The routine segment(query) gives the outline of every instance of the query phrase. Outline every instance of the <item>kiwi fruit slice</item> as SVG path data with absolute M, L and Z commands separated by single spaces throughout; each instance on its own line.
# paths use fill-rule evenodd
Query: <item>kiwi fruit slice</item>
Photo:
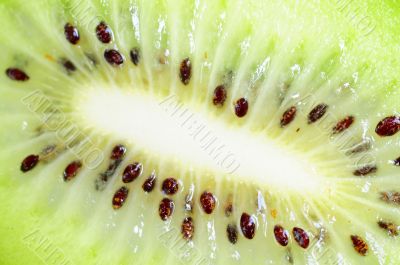
M 2 0 L 0 4 L 1 35 L 0 88 L 0 211 L 0 264 L 24 264 L 297 264 L 399 264 L 400 186 L 400 150 L 399 65 L 400 43 L 398 6 L 391 1 L 331 1 L 145 0 L 75 0 L 45 1 Z

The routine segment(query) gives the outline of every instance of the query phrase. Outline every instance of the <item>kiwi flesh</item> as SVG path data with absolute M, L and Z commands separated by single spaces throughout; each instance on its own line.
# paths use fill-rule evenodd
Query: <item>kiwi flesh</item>
M 2 126 L 0 133 L 0 264 L 358 264 L 399 264 L 400 186 L 398 178 L 400 161 L 399 60 L 399 9 L 390 1 L 236 1 L 211 0 L 195 1 L 131 1 L 89 0 L 38 1 L 4 0 L 0 4 L 1 35 L 0 118 Z

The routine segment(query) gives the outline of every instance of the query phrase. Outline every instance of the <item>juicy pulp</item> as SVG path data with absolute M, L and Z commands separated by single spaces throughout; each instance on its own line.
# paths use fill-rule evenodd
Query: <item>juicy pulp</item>
M 389 1 L 379 3 L 372 1 L 355 2 L 239 1 L 62 1 L 58 3 L 42 0 L 28 2 L 19 0 L 0 3 L 2 30 L 0 45 L 2 52 L 1 69 L 20 67 L 29 74 L 30 80 L 18 83 L 1 74 L 0 137 L 0 210 L 3 217 L 0 223 L 0 260 L 2 264 L 175 264 L 179 261 L 196 264 L 243 264 L 324 262 L 328 259 L 344 263 L 383 264 L 398 264 L 399 240 L 390 236 L 376 224 L 380 219 L 399 222 L 399 206 L 380 201 L 380 192 L 399 190 L 397 168 L 390 161 L 399 157 L 399 135 L 380 137 L 375 133 L 376 124 L 387 116 L 398 115 L 399 25 L 398 8 Z M 182 126 L 183 119 L 171 114 L 175 103 L 183 104 L 178 113 L 183 118 L 190 113 L 210 131 L 225 146 L 224 153 L 232 151 L 240 166 L 226 169 L 205 146 L 211 142 L 196 141 L 191 135 L 193 128 Z M 74 180 L 66 184 L 61 177 L 65 167 L 76 158 L 77 142 L 91 139 L 91 147 L 101 150 L 102 158 L 93 168 L 87 162 Z M 158 204 L 164 196 L 159 189 L 162 180 L 171 176 L 178 177 L 181 187 L 174 199 L 176 208 L 170 221 L 162 222 L 158 215 Z M 112 195 L 122 186 L 121 175 L 126 164 L 142 162 L 145 170 L 138 179 L 128 185 L 130 193 L 125 205 L 116 211 L 111 206 Z M 258 220 L 255 238 L 249 241 L 239 232 L 238 244 L 232 245 L 226 237 L 226 225 L 238 224 L 243 211 L 251 214 Z M 115 144 L 126 144 L 128 153 L 103 191 L 96 191 L 94 182 L 109 164 L 109 155 Z M 22 159 L 32 153 L 39 154 L 48 145 L 56 145 L 60 152 L 24 175 L 19 170 Z M 213 215 L 204 215 L 197 199 L 204 190 L 212 191 L 219 200 Z M 57 128 L 64 119 L 67 125 L 81 133 L 67 149 L 66 140 L 59 132 L 43 125 L 45 119 Z M 98 41 L 94 28 L 103 20 L 112 28 L 114 40 L 109 46 Z M 193 216 L 195 230 L 192 242 L 185 244 L 180 231 L 182 222 L 187 215 Z M 320 102 L 329 105 L 327 113 L 319 123 L 307 124 L 307 114 Z M 292 234 L 293 227 L 301 227 L 309 233 L 311 245 L 305 252 L 295 241 Z M 124 55 L 124 64 L 119 67 L 110 66 L 103 57 L 105 49 L 116 49 Z M 278 245 L 273 234 L 273 226 L 281 224 L 290 233 L 289 248 Z M 362 237 L 370 245 L 368 255 L 363 257 L 354 251 L 350 237 L 355 234 Z M 65 40 L 63 28 L 68 21 L 79 29 L 80 39 L 76 46 Z M 212 99 L 214 89 L 221 84 L 227 84 L 227 99 L 222 107 L 213 106 Z M 190 82 L 185 86 L 179 78 L 179 67 L 185 58 L 190 58 L 192 69 Z M 347 115 L 355 116 L 355 123 L 341 134 L 332 135 L 332 128 Z M 234 113 L 234 102 L 243 96 L 249 101 L 249 112 L 240 120 Z M 157 175 L 157 185 L 153 192 L 146 194 L 141 189 L 142 182 L 154 171 Z M 283 128 L 279 125 L 282 114 L 294 104 L 298 109 L 295 119 Z M 354 176 L 353 172 L 372 163 L 379 169 L 371 176 Z M 184 212 L 185 196 L 194 189 L 194 213 Z M 223 208 L 231 195 L 234 203 L 233 215 L 226 218 Z M 130 50 L 140 48 L 140 59 L 137 66 L 130 61 Z M 356 146 L 367 142 L 372 146 L 367 152 L 351 153 Z M 67 72 L 59 62 L 69 59 L 78 70 Z M 48 109 L 38 105 L 46 100 Z

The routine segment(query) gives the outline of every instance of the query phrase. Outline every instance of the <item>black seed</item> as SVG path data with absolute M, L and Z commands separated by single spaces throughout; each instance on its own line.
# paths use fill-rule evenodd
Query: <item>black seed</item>
M 352 125 L 354 121 L 354 117 L 353 116 L 349 116 L 337 123 L 337 124 L 333 129 L 333 134 L 337 134 L 342 132 L 347 129 Z
M 25 81 L 29 80 L 29 76 L 23 71 L 17 68 L 9 68 L 6 70 L 6 74 L 11 80 L 18 81 Z
M 233 204 L 233 195 L 231 194 L 229 194 L 226 201 L 224 208 L 225 216 L 228 217 L 232 215 L 234 209 Z
M 371 139 L 370 141 L 367 137 L 366 139 L 363 139 L 361 143 L 356 144 L 353 146 L 352 146 L 350 150 L 346 152 L 346 155 L 349 155 L 357 153 L 365 152 L 371 149 L 372 145 L 371 144 Z
M 180 65 L 180 78 L 182 82 L 184 85 L 188 85 L 190 81 L 191 75 L 191 62 L 189 58 L 187 58 L 183 60 Z
M 38 164 L 39 160 L 39 156 L 37 155 L 29 155 L 22 161 L 21 166 L 20 168 L 23 173 L 27 172 L 31 170 Z
M 396 116 L 390 116 L 392 117 L 387 117 L 381 121 L 380 121 L 376 127 L 375 132 L 380 136 L 391 136 L 395 134 L 400 131 L 400 117 Z
M 293 106 L 291 107 L 285 111 L 281 119 L 280 123 L 281 127 L 284 127 L 291 123 L 294 119 L 296 115 L 297 109 L 295 106 Z
M 393 160 L 393 164 L 396 166 L 400 166 L 400 157 L 396 158 L 398 159 Z
M 139 64 L 140 58 L 140 52 L 138 48 L 133 48 L 130 52 L 130 57 L 133 64 L 137 66 Z
M 372 166 L 368 165 L 354 171 L 353 174 L 353 175 L 358 176 L 365 176 L 376 172 L 377 171 L 377 167 L 376 166 Z
M 72 72 L 76 71 L 76 68 L 74 64 L 71 61 L 64 59 L 63 58 L 62 62 L 61 62 L 64 67 L 68 72 Z
M 82 163 L 79 161 L 75 161 L 71 163 L 66 167 L 66 168 L 63 175 L 64 177 L 64 181 L 69 181 L 73 179 L 78 173 L 82 166 Z
M 66 39 L 72 44 L 74 45 L 78 43 L 80 39 L 79 33 L 77 28 L 72 25 L 69 23 L 67 23 L 64 27 L 64 31 Z
M 115 171 L 122 161 L 123 160 L 112 160 L 107 169 L 103 174 L 104 174 L 108 177 L 109 177 L 115 173 Z M 107 180 L 106 178 L 105 180 Z
M 95 187 L 96 191 L 103 191 L 105 189 L 107 181 L 107 179 L 105 180 L 103 180 L 103 177 L 100 173 L 100 177 L 95 180 Z
M 155 173 L 152 173 L 145 181 L 142 186 L 142 187 L 144 191 L 149 193 L 150 192 L 154 189 L 156 182 L 156 177 Z
M 228 217 L 232 215 L 233 209 L 233 205 L 230 203 L 226 205 L 225 210 L 225 215 Z
M 112 201 L 112 205 L 114 209 L 118 209 L 122 207 L 126 201 L 127 198 L 129 193 L 129 189 L 125 187 L 121 187 L 120 189 L 116 191 L 113 197 Z
M 277 224 L 274 228 L 274 232 L 275 238 L 278 243 L 283 246 L 287 246 L 289 241 L 289 235 L 288 231 L 283 228 L 282 226 L 278 225 Z
M 389 236 L 398 236 L 398 232 L 399 228 L 398 226 L 390 222 L 380 221 L 379 220 L 378 224 L 382 229 L 386 230 Z
M 228 225 L 226 230 L 228 239 L 232 244 L 236 244 L 238 239 L 238 233 L 236 225 L 232 224 L 230 224 Z
M 354 249 L 361 255 L 364 256 L 366 256 L 368 250 L 368 246 L 366 242 L 360 237 L 356 235 L 351 235 L 351 237 L 350 237 L 352 241 Z
M 209 192 L 205 191 L 200 197 L 200 203 L 205 213 L 210 214 L 212 213 L 214 209 L 216 204 L 216 200 L 213 194 Z
M 245 116 L 247 114 L 248 108 L 248 102 L 245 98 L 241 98 L 237 100 L 235 106 L 235 112 L 236 116 L 240 118 Z
M 125 183 L 129 183 L 133 181 L 142 174 L 143 169 L 142 164 L 136 162 L 136 163 L 131 164 L 126 167 L 123 173 L 122 180 Z
M 106 44 L 111 42 L 112 40 L 112 32 L 111 30 L 105 22 L 100 22 L 100 23 L 96 28 L 96 34 L 99 41 Z
M 181 227 L 181 232 L 183 236 L 184 239 L 190 241 L 188 240 L 192 240 L 194 233 L 194 223 L 192 218 L 190 217 L 188 217 L 184 219 Z
M 246 213 L 243 213 L 240 220 L 240 224 L 243 235 L 248 239 L 253 239 L 255 235 L 256 227 L 256 222 L 254 217 Z
M 227 93 L 224 85 L 220 85 L 216 87 L 214 91 L 213 102 L 214 105 L 219 106 L 223 106 L 224 103 L 227 97 Z
M 58 150 L 57 149 L 57 145 L 52 144 L 50 145 L 49 145 L 42 149 L 41 154 L 41 156 L 48 157 L 54 155 L 56 155 Z
M 104 52 L 104 57 L 109 64 L 114 66 L 118 66 L 124 63 L 124 58 L 118 51 L 113 49 L 109 49 Z
M 324 116 L 329 106 L 323 103 L 318 105 L 309 113 L 308 118 L 308 123 L 310 124 L 314 123 Z
M 95 184 L 96 190 L 104 190 L 104 189 L 106 185 L 105 185 L 110 177 L 113 176 L 117 168 L 118 168 L 122 161 L 122 159 L 118 159 L 116 160 L 112 160 L 108 167 L 108 169 L 104 172 L 100 173 L 100 176 L 97 180 L 96 178 Z
M 159 215 L 163 221 L 165 221 L 173 214 L 174 208 L 174 202 L 171 200 L 167 198 L 165 198 L 160 202 L 159 209 Z
M 400 205 L 400 192 L 392 191 L 388 191 L 390 192 L 381 192 L 381 196 L 380 199 L 388 203 L 392 203 L 395 204 Z
M 309 246 L 309 237 L 307 233 L 302 229 L 297 227 L 294 227 L 292 232 L 295 240 L 299 245 L 300 246 L 305 249 Z
M 225 87 L 230 87 L 232 84 L 235 77 L 235 73 L 231 70 L 230 70 L 226 72 L 223 77 L 223 83 Z
M 172 178 L 168 178 L 164 180 L 162 184 L 162 190 L 165 194 L 169 195 L 173 195 L 178 191 L 179 187 L 179 185 L 176 179 Z
M 123 159 L 124 156 L 126 152 L 126 147 L 122 145 L 118 145 L 113 148 L 112 153 L 110 158 L 113 160 L 119 160 Z

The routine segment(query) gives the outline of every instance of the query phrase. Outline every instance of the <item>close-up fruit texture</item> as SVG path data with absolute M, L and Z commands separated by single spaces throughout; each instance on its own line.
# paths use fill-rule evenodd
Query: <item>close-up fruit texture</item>
M 0 0 L 0 265 L 165 265 L 360 264 L 400 264 L 400 4 L 393 0 L 12 0 Z

